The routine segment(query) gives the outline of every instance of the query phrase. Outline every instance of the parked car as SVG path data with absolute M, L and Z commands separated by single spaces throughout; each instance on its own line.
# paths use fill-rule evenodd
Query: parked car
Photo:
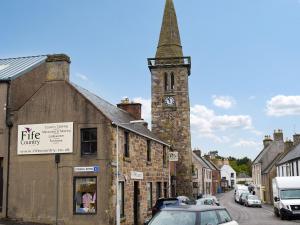
M 218 200 L 215 196 L 207 196 L 200 199 L 197 199 L 196 201 L 196 205 L 210 205 L 219 206 L 220 204 Z
M 261 201 L 258 196 L 249 194 L 248 195 L 247 194 L 244 202 L 244 205 L 248 207 L 254 206 L 255 207 L 260 207 L 260 208 L 262 207 L 261 202 Z
M 179 197 L 169 198 L 161 198 L 157 200 L 155 204 L 152 208 L 152 216 L 153 216 L 163 208 L 171 206 L 176 206 L 189 204 L 190 200 L 188 197 L 184 196 L 177 196 Z
M 248 192 L 244 192 L 240 195 L 239 202 L 240 204 L 244 205 L 246 201 L 247 196 L 251 194 Z
M 144 225 L 203 225 L 216 225 L 220 224 L 225 225 L 238 225 L 237 221 L 233 221 L 230 215 L 227 210 L 223 207 L 217 206 L 206 206 L 184 205 L 186 206 L 172 207 L 168 207 L 164 208 L 158 213 L 149 221 L 145 222 Z
M 280 216 L 282 220 L 283 219 L 289 219 L 292 217 L 296 216 L 300 216 L 300 177 L 298 176 L 293 176 L 289 177 L 275 177 L 273 180 L 272 185 L 274 200 L 273 204 L 274 206 L 274 212 L 276 216 Z
M 219 199 L 216 198 L 218 197 L 211 195 L 204 195 L 205 198 L 209 198 L 213 199 L 216 205 L 219 206 L 220 204 Z

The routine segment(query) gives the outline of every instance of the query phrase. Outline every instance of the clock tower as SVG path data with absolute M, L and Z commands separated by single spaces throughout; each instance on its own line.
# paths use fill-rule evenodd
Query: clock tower
M 172 174 L 172 195 L 181 195 L 192 196 L 192 156 L 191 145 L 190 122 L 190 109 L 189 96 L 188 79 L 190 74 L 191 62 L 190 57 L 184 57 L 183 55 L 176 15 L 173 0 L 166 0 L 165 8 L 159 41 L 155 58 L 148 58 L 148 65 L 151 72 L 152 96 L 152 131 L 161 139 L 171 145 L 172 151 L 178 152 L 178 161 L 172 167 L 171 176 Z

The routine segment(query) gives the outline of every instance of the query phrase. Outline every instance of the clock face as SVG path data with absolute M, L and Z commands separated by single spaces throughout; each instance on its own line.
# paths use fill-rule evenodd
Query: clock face
M 175 101 L 174 97 L 170 96 L 166 96 L 168 97 L 165 97 L 165 104 L 168 106 L 175 106 Z

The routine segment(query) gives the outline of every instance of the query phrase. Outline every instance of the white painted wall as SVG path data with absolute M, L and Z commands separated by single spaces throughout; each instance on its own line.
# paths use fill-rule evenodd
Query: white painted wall
M 225 177 L 228 182 L 229 186 L 233 187 L 231 186 L 232 182 L 230 181 L 234 181 L 233 182 L 234 187 L 233 185 L 234 188 L 236 184 L 236 173 L 230 165 L 223 165 L 221 168 L 221 178 Z M 233 176 L 231 175 L 232 173 L 233 175 Z

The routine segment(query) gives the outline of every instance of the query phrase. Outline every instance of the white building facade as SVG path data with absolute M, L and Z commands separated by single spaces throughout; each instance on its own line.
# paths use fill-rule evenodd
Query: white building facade
M 236 171 L 229 165 L 223 165 L 221 168 L 221 177 L 222 179 L 226 179 L 228 182 L 229 187 L 233 188 L 234 186 L 235 188 L 236 182 Z

